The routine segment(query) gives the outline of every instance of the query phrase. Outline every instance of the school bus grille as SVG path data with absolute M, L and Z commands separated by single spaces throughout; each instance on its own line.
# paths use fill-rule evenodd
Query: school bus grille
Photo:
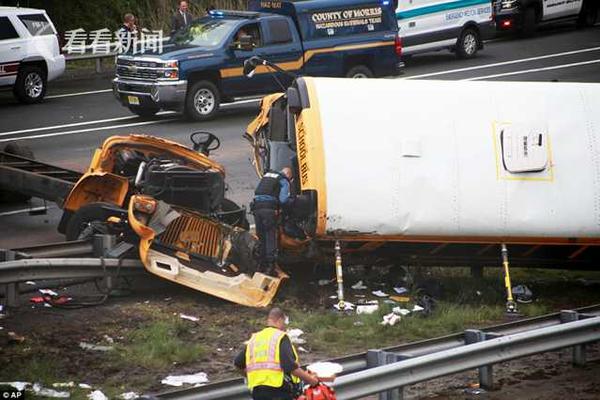
M 196 254 L 212 258 L 218 258 L 222 236 L 221 227 L 216 223 L 208 220 L 182 215 L 172 222 L 167 228 L 160 238 L 160 242 L 165 245 L 171 246 L 180 251 Z

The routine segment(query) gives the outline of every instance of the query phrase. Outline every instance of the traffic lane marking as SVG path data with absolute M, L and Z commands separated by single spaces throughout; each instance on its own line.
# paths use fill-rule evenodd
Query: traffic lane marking
M 101 93 L 112 92 L 112 89 L 101 89 L 103 90 L 88 91 L 82 92 L 68 93 L 64 94 L 54 95 L 45 96 L 46 99 L 60 98 L 67 97 L 79 96 L 83 95 L 96 94 Z
M 482 69 L 515 64 L 535 61 L 578 54 L 597 51 L 600 51 L 600 47 L 591 47 L 593 48 L 588 48 L 564 52 L 559 53 L 555 53 L 539 56 L 501 62 L 461 68 L 430 73 L 411 76 L 398 78 L 402 80 L 416 79 L 449 74 L 464 72 Z
M 13 141 L 29 139 L 34 139 L 68 135 L 104 130 L 109 130 L 128 127 L 156 124 L 177 120 L 177 118 L 166 118 L 168 119 L 136 122 L 124 124 L 81 129 L 63 132 L 57 132 L 35 135 L 0 139 L 0 143 L 9 141 Z M 242 104 L 253 103 L 258 103 L 261 99 L 247 99 L 232 103 L 224 103 L 221 107 L 226 108 Z M 51 128 L 69 127 L 85 125 L 87 123 L 78 123 L 74 124 L 68 124 Z M 175 116 L 173 111 L 166 111 L 156 114 L 159 115 Z M 35 132 L 45 129 L 43 128 L 34 128 L 36 129 L 19 131 L 21 133 Z M 92 124 L 101 123 L 101 121 L 106 121 L 115 120 L 114 118 L 109 120 L 101 120 L 88 122 L 87 124 Z M 129 117 L 120 117 L 121 119 L 132 118 L 140 118 L 137 116 L 133 116 Z M 8 135 L 9 131 L 5 133 L 1 133 L 0 136 Z
M 552 66 L 529 69 L 496 74 L 478 77 L 474 77 L 470 78 L 460 79 L 460 81 L 473 81 L 503 77 L 524 74 L 538 72 L 553 70 L 569 68 L 593 64 L 600 63 L 600 58 L 595 60 L 590 60 L 581 62 L 565 64 Z

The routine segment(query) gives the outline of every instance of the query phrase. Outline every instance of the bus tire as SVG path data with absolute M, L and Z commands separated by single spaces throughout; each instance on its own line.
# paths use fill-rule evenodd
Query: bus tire
M 109 233 L 109 228 L 106 222 L 109 217 L 115 214 L 105 207 L 115 207 L 114 204 L 103 202 L 95 202 L 84 205 L 73 213 L 67 224 L 65 234 L 67 241 L 71 241 L 89 238 L 95 234 L 105 234 Z

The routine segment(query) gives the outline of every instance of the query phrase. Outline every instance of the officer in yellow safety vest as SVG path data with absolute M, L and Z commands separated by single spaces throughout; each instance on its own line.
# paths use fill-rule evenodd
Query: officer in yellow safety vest
M 293 400 L 293 387 L 302 380 L 311 385 L 317 385 L 319 381 L 317 377 L 300 368 L 298 356 L 296 351 L 285 331 L 286 317 L 281 308 L 274 308 L 269 311 L 267 322 L 267 327 L 252 335 L 245 347 L 236 357 L 234 361 L 235 366 L 241 370 L 245 370 L 247 377 L 247 383 L 254 400 Z

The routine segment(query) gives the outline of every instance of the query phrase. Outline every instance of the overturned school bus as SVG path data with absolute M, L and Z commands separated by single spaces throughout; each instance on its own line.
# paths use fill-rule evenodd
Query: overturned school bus
M 80 178 L 64 201 L 64 210 L 59 229 L 70 240 L 85 238 L 97 233 L 109 233 L 117 235 L 120 241 L 136 245 L 142 262 L 148 271 L 163 278 L 224 299 L 251 306 L 264 306 L 270 303 L 280 284 L 282 277 L 273 277 L 257 273 L 252 251 L 255 239 L 249 232 L 244 208 L 225 198 L 225 175 L 223 167 L 208 158 L 209 152 L 219 147 L 219 139 L 207 132 L 196 132 L 191 135 L 193 149 L 169 140 L 143 135 L 115 136 L 108 138 L 96 152 L 88 169 Z
M 600 99 L 600 85 L 572 83 L 473 82 L 407 80 L 357 80 L 307 77 L 298 79 L 285 94 L 274 94 L 263 98 L 259 115 L 248 126 L 245 136 L 252 143 L 257 173 L 292 166 L 296 178 L 292 186 L 297 195 L 296 206 L 281 228 L 281 261 L 331 254 L 335 241 L 340 241 L 347 258 L 405 265 L 456 266 L 500 265 L 500 243 L 509 246 L 512 264 L 518 266 L 596 268 L 600 253 Z

